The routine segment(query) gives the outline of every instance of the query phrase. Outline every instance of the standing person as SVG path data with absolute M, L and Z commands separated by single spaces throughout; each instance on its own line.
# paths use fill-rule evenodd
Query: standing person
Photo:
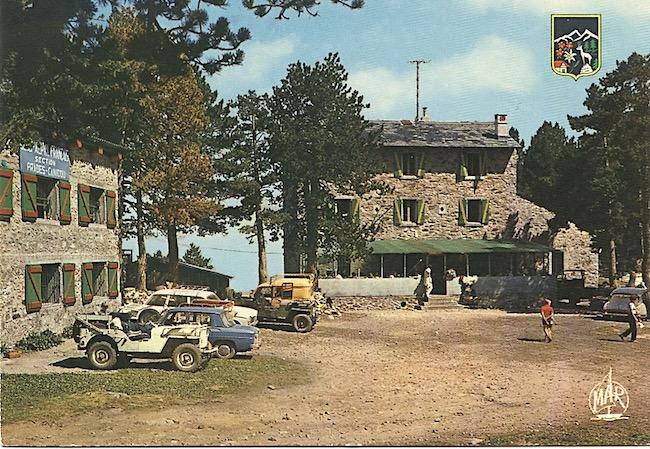
M 545 336 L 545 342 L 549 344 L 552 340 L 552 327 L 554 323 L 554 310 L 550 299 L 545 299 L 545 304 L 540 308 L 540 313 L 542 317 L 542 323 Z
M 426 302 L 430 301 L 429 300 L 429 296 L 431 293 L 433 289 L 433 282 L 431 274 L 431 268 L 429 265 L 424 271 L 424 291 L 423 300 Z
M 623 342 L 626 336 L 630 335 L 630 342 L 635 342 L 637 335 L 637 324 L 639 321 L 638 311 L 635 304 L 635 297 L 631 296 L 628 307 L 628 320 L 629 328 L 619 336 Z

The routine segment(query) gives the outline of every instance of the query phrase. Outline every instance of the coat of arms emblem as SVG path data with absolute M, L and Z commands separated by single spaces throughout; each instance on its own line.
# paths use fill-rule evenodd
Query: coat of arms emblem
M 575 81 L 582 76 L 593 75 L 599 71 L 602 65 L 601 60 L 602 49 L 601 42 L 601 14 L 584 15 L 552 14 L 551 19 L 552 69 L 557 75 L 574 77 Z

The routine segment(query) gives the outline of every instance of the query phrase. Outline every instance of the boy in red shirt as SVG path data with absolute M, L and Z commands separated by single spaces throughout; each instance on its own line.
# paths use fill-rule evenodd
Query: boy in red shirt
M 546 344 L 552 342 L 552 327 L 553 323 L 554 311 L 551 305 L 551 300 L 547 299 L 546 298 L 545 303 L 541 308 L 540 311 L 542 317 L 542 321 Z

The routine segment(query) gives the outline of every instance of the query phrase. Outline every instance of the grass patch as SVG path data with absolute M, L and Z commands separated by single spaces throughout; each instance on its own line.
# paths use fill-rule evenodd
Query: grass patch
M 646 445 L 650 444 L 650 432 L 647 427 L 647 423 L 641 423 L 637 421 L 622 421 L 611 423 L 594 423 L 578 426 L 566 426 L 558 428 L 499 435 L 487 438 L 481 445 L 498 446 L 522 446 L 526 445 L 559 446 L 629 446 Z
M 130 368 L 101 373 L 12 374 L 3 374 L 1 379 L 2 405 L 2 423 L 26 420 L 45 419 L 57 419 L 66 416 L 102 410 L 110 407 L 129 408 L 206 402 L 227 394 L 263 388 L 270 384 L 277 386 L 303 384 L 309 381 L 305 367 L 296 363 L 269 356 L 255 356 L 251 359 L 213 360 L 200 372 L 190 373 L 144 368 Z

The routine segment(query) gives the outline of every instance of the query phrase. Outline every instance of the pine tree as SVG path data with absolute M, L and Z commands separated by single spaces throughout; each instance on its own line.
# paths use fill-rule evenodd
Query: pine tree
M 203 256 L 202 252 L 199 246 L 190 243 L 190 244 L 184 255 L 182 259 L 183 262 L 197 266 L 209 269 L 213 269 L 214 268 L 209 257 Z

